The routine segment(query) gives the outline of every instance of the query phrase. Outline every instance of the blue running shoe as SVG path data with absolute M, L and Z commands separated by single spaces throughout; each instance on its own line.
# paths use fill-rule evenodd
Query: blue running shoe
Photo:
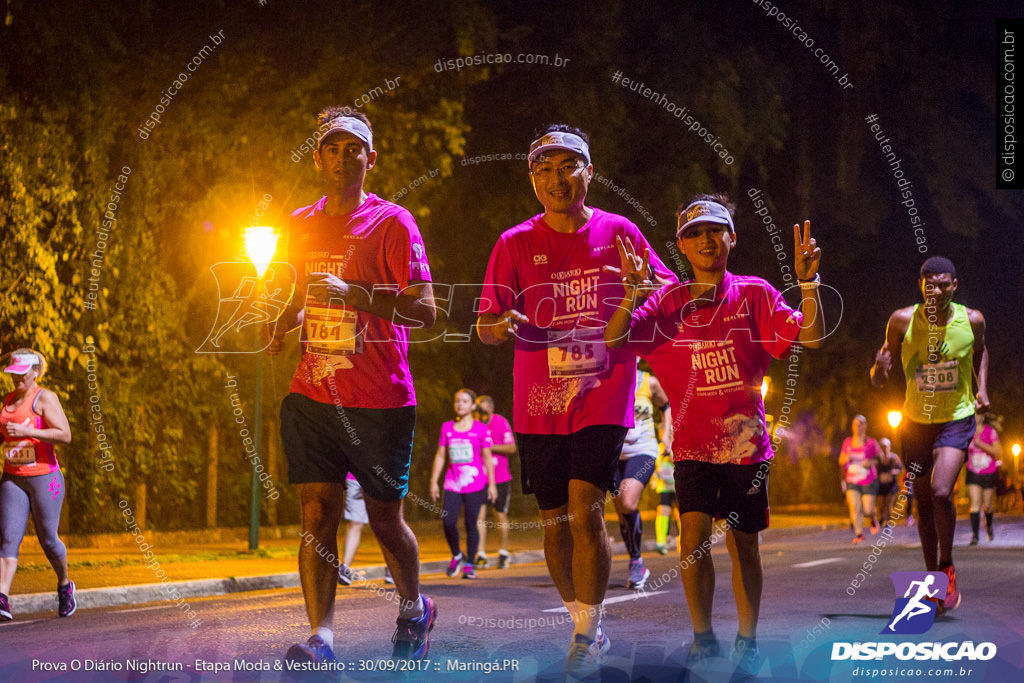
M 319 663 L 322 662 L 336 662 L 337 659 L 331 648 L 318 635 L 314 635 L 309 638 L 305 644 L 296 644 L 290 647 L 285 657 L 286 661 Z
M 420 618 L 398 618 L 396 630 L 392 638 L 394 645 L 392 657 L 396 659 L 404 659 L 421 660 L 427 656 L 429 649 L 429 634 L 433 627 L 437 616 L 437 609 L 433 599 L 423 595 L 424 613 Z

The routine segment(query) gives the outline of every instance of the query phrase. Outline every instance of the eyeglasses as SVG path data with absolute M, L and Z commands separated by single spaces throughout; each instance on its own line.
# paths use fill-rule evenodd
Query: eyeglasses
M 560 178 L 574 177 L 587 166 L 582 160 L 575 160 L 577 161 L 564 163 L 556 168 L 553 164 L 547 163 L 542 163 L 534 165 L 531 169 L 531 174 L 537 179 L 541 181 L 546 181 L 554 179 L 556 175 Z

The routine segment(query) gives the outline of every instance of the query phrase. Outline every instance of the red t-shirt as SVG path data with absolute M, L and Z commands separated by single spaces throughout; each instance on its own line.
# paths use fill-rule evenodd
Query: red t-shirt
M 529 324 L 519 326 L 515 342 L 513 422 L 517 433 L 546 434 L 570 434 L 592 425 L 633 426 L 633 402 L 636 360 L 631 351 L 606 348 L 602 332 L 624 293 L 620 278 L 603 270 L 603 266 L 621 267 L 615 237 L 630 241 L 639 253 L 650 246 L 638 228 L 624 217 L 594 208 L 592 218 L 575 233 L 557 233 L 538 215 L 503 233 L 492 252 L 486 273 L 479 313 L 499 315 L 512 307 L 529 318 Z M 650 265 L 663 279 L 676 280 L 651 248 Z
M 859 447 L 852 446 L 852 437 L 848 437 L 844 440 L 841 451 L 848 458 L 844 468 L 845 481 L 850 484 L 865 486 L 871 484 L 877 477 L 877 470 L 876 465 L 881 454 L 881 448 L 875 439 L 868 437 L 864 445 Z
M 486 424 L 488 428 L 494 445 L 505 445 L 514 444 L 514 438 L 511 427 L 506 419 L 501 415 L 494 413 Z M 507 455 L 497 453 L 492 450 L 495 472 L 495 484 L 511 481 L 511 475 Z
M 456 430 L 454 421 L 444 422 L 439 440 L 439 446 L 445 448 L 449 463 L 445 476 L 444 489 L 456 493 L 471 493 L 485 489 L 488 483 L 486 469 L 482 456 L 482 450 L 493 446 L 488 426 L 474 419 L 471 429 L 464 431 Z
M 996 459 L 981 449 L 974 446 L 974 438 L 968 448 L 967 469 L 973 473 L 982 475 L 989 474 L 996 472 L 998 468 Z M 987 445 L 995 443 L 998 439 L 998 432 L 990 425 L 983 425 L 978 439 Z
M 302 334 L 303 353 L 289 389 L 320 402 L 359 408 L 392 408 L 416 405 L 415 392 L 407 354 L 409 332 L 406 326 L 339 304 L 318 304 L 307 296 Z M 371 288 L 386 288 L 396 293 L 416 282 L 429 282 L 431 278 L 423 241 L 412 215 L 402 207 L 370 194 L 365 201 L 349 215 L 329 216 L 322 211 L 327 197 L 292 213 L 289 234 L 289 262 L 297 269 L 297 295 L 306 293 L 306 279 L 313 272 L 328 272 L 348 282 L 364 282 Z
M 663 287 L 634 312 L 626 347 L 646 359 L 670 399 L 673 421 L 673 459 L 738 464 L 751 464 L 770 459 L 773 455 L 766 429 L 760 386 L 772 356 L 783 358 L 799 333 L 802 314 L 788 306 L 780 293 L 762 278 L 737 276 L 727 272 L 712 299 L 693 300 L 685 283 Z

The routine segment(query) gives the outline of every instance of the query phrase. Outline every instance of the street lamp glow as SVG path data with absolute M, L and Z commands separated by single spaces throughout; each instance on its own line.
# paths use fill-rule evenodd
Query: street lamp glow
M 899 411 L 890 411 L 887 415 L 888 422 L 892 428 L 898 427 L 902 420 L 902 413 Z
M 1021 451 L 1021 446 L 1019 443 L 1015 443 L 1012 447 L 1012 452 L 1015 457 L 1020 455 Z
M 245 248 L 246 254 L 256 269 L 258 276 L 262 278 L 269 265 L 273 259 L 279 237 L 272 227 L 266 226 L 254 226 L 246 229 L 244 235 Z
M 768 392 L 770 387 L 770 381 L 768 377 L 764 377 L 762 381 L 760 389 L 760 393 L 763 400 Z

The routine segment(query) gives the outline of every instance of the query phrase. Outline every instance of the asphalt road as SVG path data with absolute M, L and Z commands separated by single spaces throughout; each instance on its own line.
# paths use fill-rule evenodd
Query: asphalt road
M 759 678 L 765 681 L 909 681 L 932 676 L 944 681 L 1024 681 L 1024 521 L 1003 524 L 996 542 L 968 548 L 963 524 L 955 555 L 964 599 L 961 608 L 937 620 L 926 634 L 905 636 L 879 636 L 891 614 L 895 596 L 888 572 L 922 570 L 915 529 L 896 528 L 890 541 L 880 534 L 855 547 L 844 530 L 767 537 L 761 547 L 766 579 L 758 639 L 765 659 Z M 296 588 L 189 600 L 202 623 L 192 629 L 178 605 L 82 610 L 71 618 L 16 621 L 0 626 L 0 681 L 293 681 L 276 668 L 288 646 L 308 635 L 301 593 Z M 431 638 L 429 673 L 399 674 L 389 659 L 396 608 L 385 587 L 339 587 L 335 626 L 336 652 L 346 668 L 339 680 L 507 681 L 558 680 L 571 633 L 557 594 L 542 563 L 479 572 L 478 582 L 428 576 L 423 591 L 436 599 L 440 616 Z M 737 681 L 726 659 L 684 675 L 680 666 L 691 629 L 678 573 L 678 557 L 648 556 L 652 576 L 645 596 L 626 589 L 626 557 L 615 557 L 604 624 L 613 646 L 599 679 L 608 682 L 648 680 Z M 892 655 L 880 661 L 832 661 L 833 642 L 993 642 L 997 655 L 988 661 L 903 661 Z M 730 563 L 722 541 L 712 549 L 718 578 L 714 613 L 715 630 L 728 652 L 737 626 L 729 579 Z M 181 671 L 149 671 L 131 661 L 181 666 Z M 885 669 L 882 673 L 860 672 L 865 667 Z

